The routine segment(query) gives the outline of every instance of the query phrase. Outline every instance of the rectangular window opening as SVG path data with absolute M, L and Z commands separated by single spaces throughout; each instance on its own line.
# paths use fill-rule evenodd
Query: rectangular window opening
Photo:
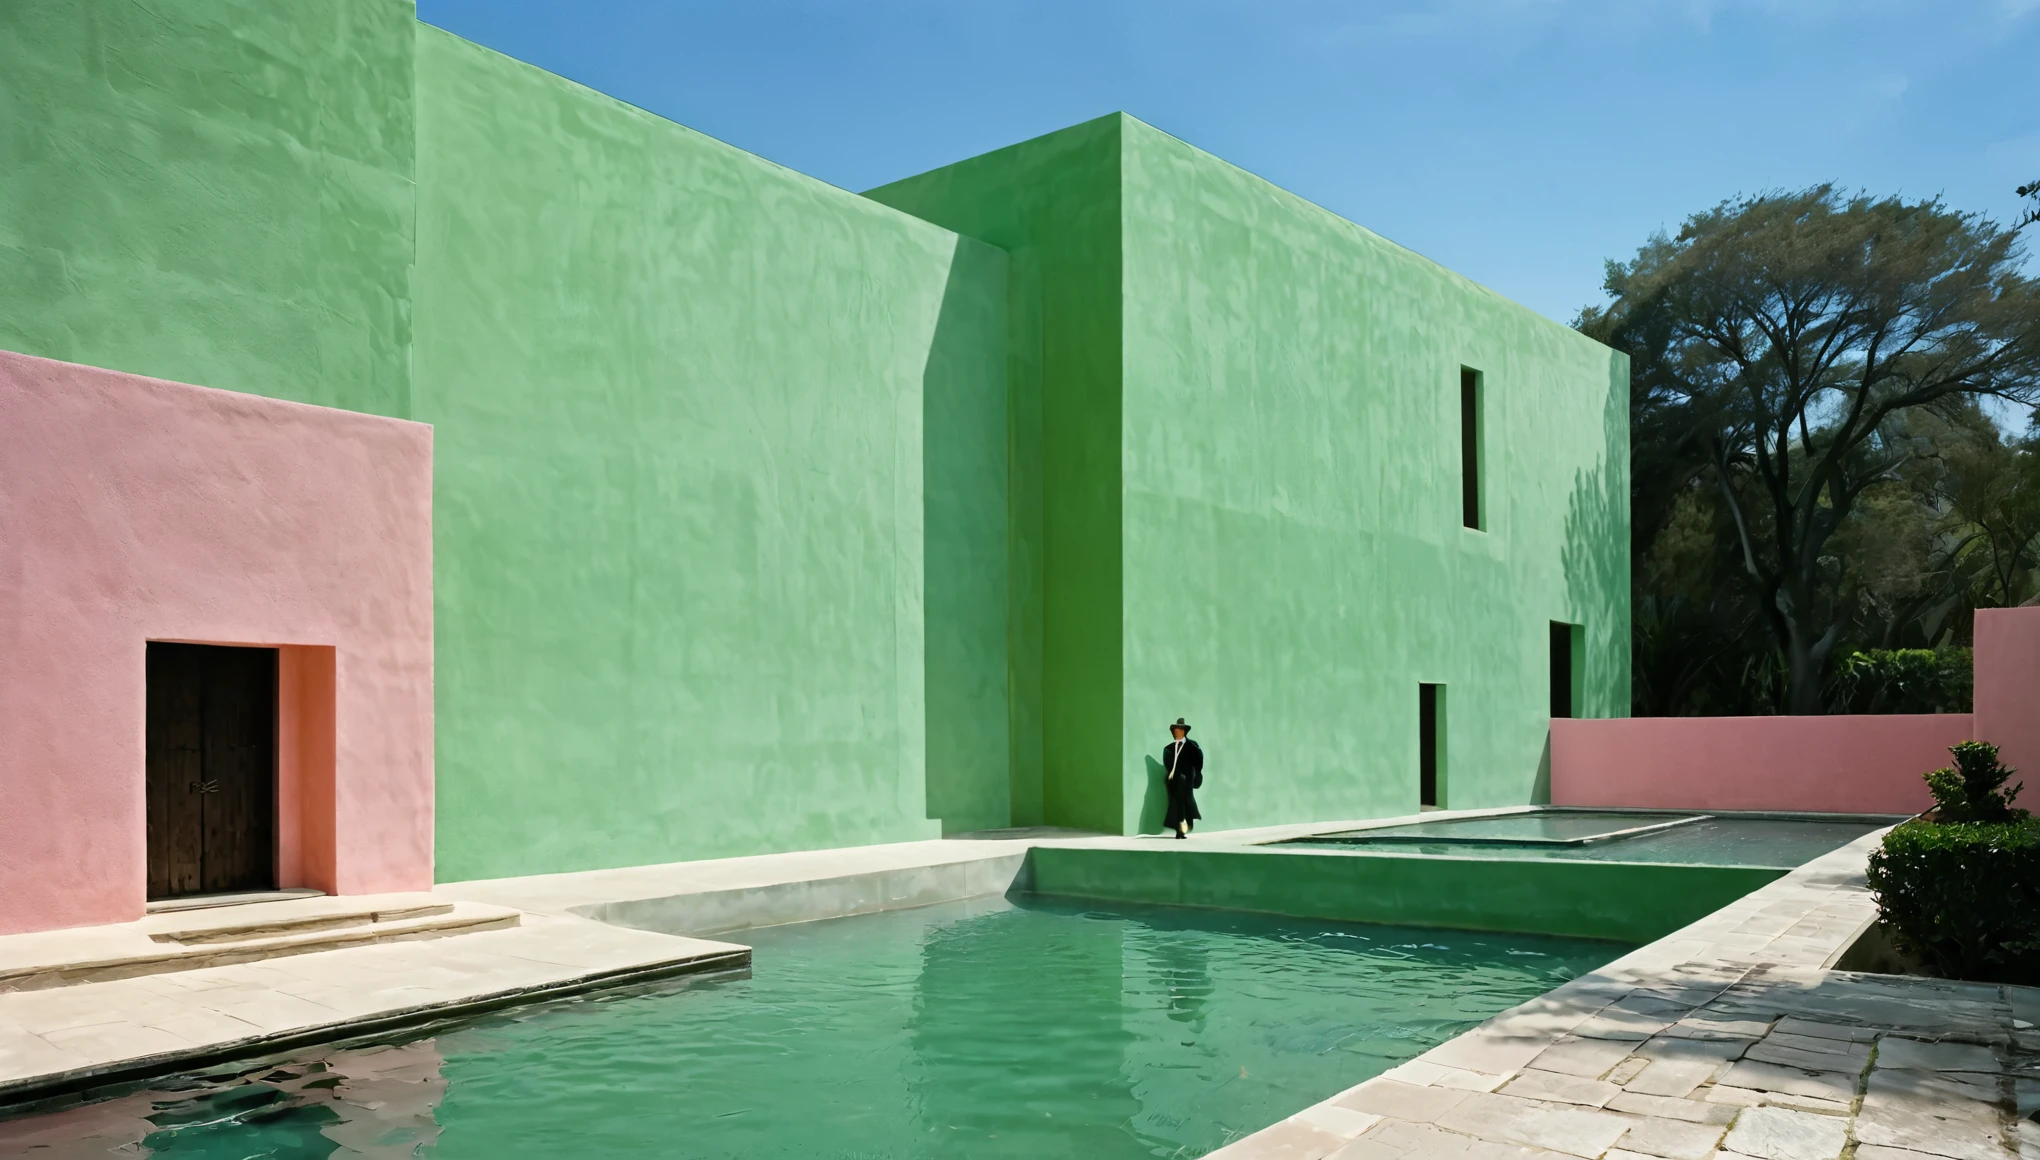
M 1442 808 L 1443 804 L 1444 700 L 1443 685 L 1422 682 L 1419 687 L 1420 699 L 1420 808 Z
M 1484 526 L 1481 498 L 1481 444 L 1483 425 L 1481 421 L 1482 385 L 1480 371 L 1462 366 L 1460 384 L 1460 426 L 1463 523 L 1465 527 L 1478 530 Z
M 1579 699 L 1577 654 L 1580 646 L 1581 626 L 1555 621 L 1550 623 L 1549 641 L 1550 659 L 1550 716 L 1555 719 L 1572 718 L 1578 714 Z

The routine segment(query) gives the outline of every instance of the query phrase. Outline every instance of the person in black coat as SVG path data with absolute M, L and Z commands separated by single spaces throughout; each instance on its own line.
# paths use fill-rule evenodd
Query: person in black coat
M 1167 799 L 1166 828 L 1175 832 L 1178 839 L 1185 839 L 1195 821 L 1201 818 L 1194 797 L 1194 790 L 1202 786 L 1203 756 L 1197 743 L 1188 739 L 1190 728 L 1181 717 L 1169 728 L 1174 739 L 1164 750 L 1163 761 Z

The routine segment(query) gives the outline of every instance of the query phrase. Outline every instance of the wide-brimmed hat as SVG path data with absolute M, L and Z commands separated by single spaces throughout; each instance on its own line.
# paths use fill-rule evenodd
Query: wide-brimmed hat
M 1191 728 L 1180 716 L 1169 728 L 1172 730 L 1179 728 L 1183 730 L 1187 734 Z

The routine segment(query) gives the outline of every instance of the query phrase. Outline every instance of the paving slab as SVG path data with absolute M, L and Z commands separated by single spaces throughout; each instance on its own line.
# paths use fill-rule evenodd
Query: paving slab
M 1840 1118 L 1770 1107 L 1758 1107 L 1747 1110 L 1738 1117 L 1722 1143 L 1723 1150 L 1739 1155 L 1772 1160 L 1837 1160 L 1848 1142 L 1848 1124 Z

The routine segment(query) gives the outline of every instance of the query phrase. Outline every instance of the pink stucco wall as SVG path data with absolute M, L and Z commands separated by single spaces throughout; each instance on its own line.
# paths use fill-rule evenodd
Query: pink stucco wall
M 2026 787 L 2021 802 L 2028 807 L 2040 808 L 2040 771 L 2040 606 L 1977 611 L 1975 625 L 1975 713 L 1978 737 L 2000 746 L 2000 760 L 2023 771 Z
M 1731 718 L 1639 718 L 1552 721 L 1551 793 L 1555 805 L 1913 814 L 1931 804 L 1921 774 L 1950 763 L 1948 746 L 1973 738 L 1998 744 L 2002 761 L 2033 775 L 2027 798 L 2040 794 L 2040 607 L 1978 611 L 1974 626 L 1974 714 Z
M 284 879 L 344 893 L 428 888 L 433 878 L 431 428 L 419 424 L 214 390 L 0 352 L 0 828 L 0 933 L 133 919 L 143 913 L 146 863 L 144 780 L 145 642 L 157 640 L 280 646 L 279 865 Z
M 1947 747 L 1972 736 L 1972 718 L 1969 714 L 1864 716 L 1576 719 L 1552 721 L 1551 798 L 1555 805 L 1691 809 L 1911 814 L 1931 804 L 1920 774 L 1949 762 Z

